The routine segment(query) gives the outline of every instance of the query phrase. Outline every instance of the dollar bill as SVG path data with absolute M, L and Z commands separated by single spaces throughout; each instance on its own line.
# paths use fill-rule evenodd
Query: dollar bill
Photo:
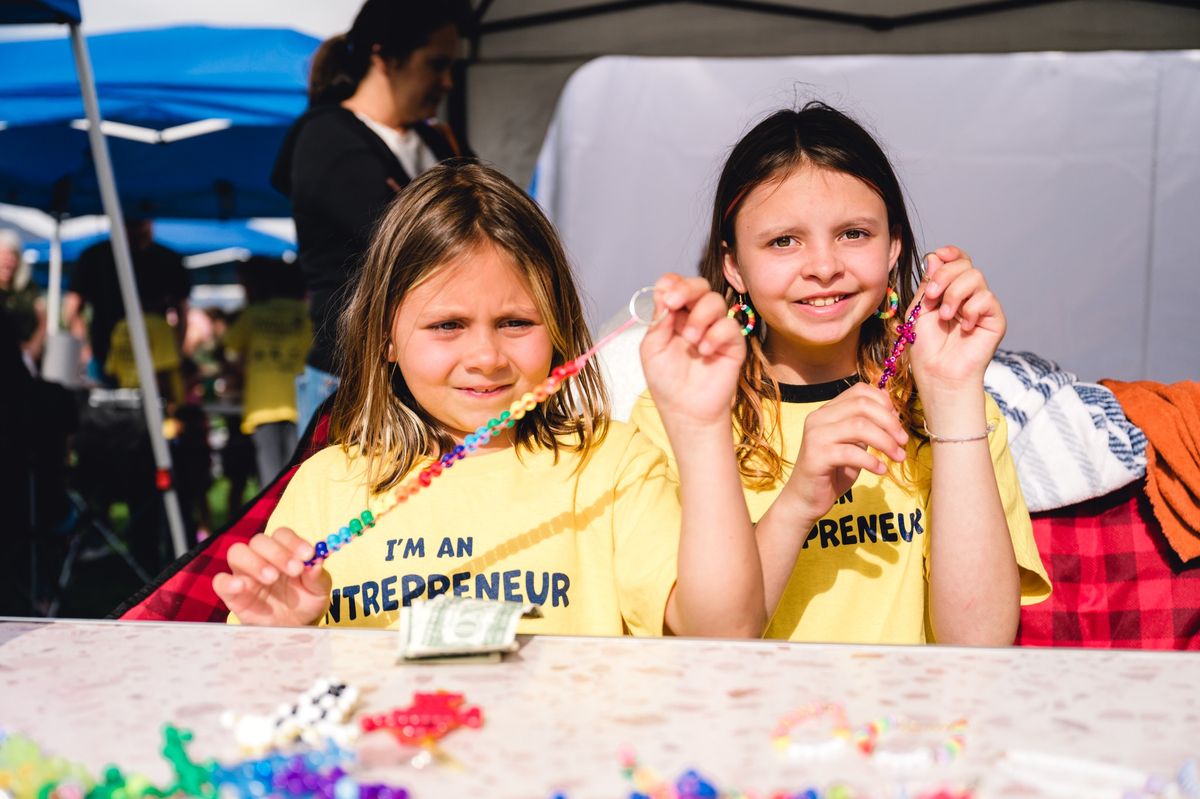
M 482 659 L 478 656 L 489 655 L 488 660 L 498 660 L 500 653 L 514 651 L 519 647 L 516 637 L 517 626 L 522 617 L 541 615 L 537 608 L 527 604 L 440 595 L 428 601 L 416 601 L 401 611 L 399 626 L 399 656 L 401 661 L 443 659 L 462 662 L 462 658 Z

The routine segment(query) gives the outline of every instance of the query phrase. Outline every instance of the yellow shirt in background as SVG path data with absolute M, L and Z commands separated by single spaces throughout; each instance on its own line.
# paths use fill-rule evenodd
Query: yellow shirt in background
M 312 329 L 305 302 L 295 299 L 275 298 L 266 302 L 246 307 L 225 336 L 225 346 L 240 356 L 244 370 L 243 414 L 242 431 L 250 435 L 258 426 L 278 422 L 296 422 L 298 418 L 296 406 L 295 377 L 303 371 L 306 355 L 312 343 Z
M 169 379 L 175 402 L 182 402 L 184 398 L 181 361 L 174 330 L 160 314 L 147 313 L 144 318 L 154 373 L 169 373 Z M 105 371 L 116 379 L 120 388 L 135 388 L 140 386 L 128 323 L 124 318 L 114 327 L 111 337 L 110 348 L 105 365 Z
M 926 596 L 930 528 L 928 491 L 899 485 L 890 477 L 863 471 L 849 491 L 811 529 L 795 531 L 804 542 L 790 579 L 763 637 L 801 641 L 861 643 L 921 643 L 927 640 Z M 1005 420 L 991 397 L 986 398 L 986 418 L 998 423 L 988 442 L 1020 574 L 1023 605 L 1039 602 L 1049 597 L 1050 584 L 1036 547 L 1031 524 L 1008 447 Z M 826 402 L 781 402 L 780 421 L 771 444 L 790 461 L 799 451 L 806 417 Z M 635 405 L 629 421 L 669 453 L 669 442 L 650 395 L 643 394 Z M 744 489 L 752 521 L 762 517 L 782 490 L 782 482 L 767 490 Z M 909 458 L 917 457 L 927 471 L 933 466 L 930 446 L 916 450 L 910 441 Z M 784 479 L 791 475 L 791 466 L 784 466 Z
M 666 601 L 674 585 L 681 518 L 677 487 L 664 454 L 629 426 L 615 422 L 578 472 L 579 454 L 561 450 L 557 464 L 548 450 L 475 454 L 455 463 L 423 490 L 379 518 L 375 526 L 324 561 L 333 581 L 330 608 L 321 625 L 384 627 L 395 626 L 400 606 L 441 593 L 539 604 L 544 618 L 522 620 L 519 632 L 585 635 L 661 635 Z M 288 486 L 266 529 L 288 527 L 311 543 L 324 539 L 369 507 L 378 514 L 380 498 L 368 502 L 364 461 L 332 446 L 306 460 Z

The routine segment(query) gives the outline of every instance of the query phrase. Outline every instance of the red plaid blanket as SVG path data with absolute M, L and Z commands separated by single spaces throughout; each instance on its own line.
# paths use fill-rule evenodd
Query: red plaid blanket
M 331 406 L 327 402 L 298 449 L 298 454 L 278 478 L 250 502 L 240 517 L 178 559 L 163 573 L 109 615 L 124 620 L 224 622 L 229 611 L 212 588 L 212 578 L 226 567 L 226 554 L 233 544 L 246 541 L 263 530 L 290 480 L 304 460 L 327 445 L 329 420 L 327 409 Z
M 1157 649 L 1200 649 L 1200 568 L 1185 569 L 1167 544 L 1140 483 L 1065 509 L 1034 514 L 1034 536 L 1053 585 L 1051 597 L 1041 604 L 1023 607 L 1017 642 L 1022 645 Z

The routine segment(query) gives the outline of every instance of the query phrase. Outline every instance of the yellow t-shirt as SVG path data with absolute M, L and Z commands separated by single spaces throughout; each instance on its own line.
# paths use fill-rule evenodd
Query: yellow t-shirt
M 145 325 L 154 373 L 170 373 L 170 384 L 175 394 L 174 400 L 180 403 L 183 399 L 183 384 L 181 370 L 181 360 L 173 329 L 162 315 L 150 313 L 144 315 Z M 121 388 L 135 388 L 140 386 L 128 323 L 124 318 L 114 327 L 110 341 L 110 348 L 105 365 L 105 371 L 114 377 Z
M 549 450 L 476 454 L 457 462 L 428 487 L 376 520 L 378 524 L 324 561 L 333 581 L 330 607 L 321 625 L 387 627 L 396 625 L 400 605 L 441 593 L 539 604 L 544 618 L 522 620 L 519 632 L 589 635 L 661 635 L 667 599 L 675 583 L 681 515 L 677 487 L 664 454 L 629 426 L 616 422 L 577 473 L 578 453 L 560 451 L 557 465 Z M 336 447 L 328 447 L 306 461 L 289 484 L 266 529 L 289 527 L 311 542 L 322 540 L 368 508 L 382 507 L 378 497 L 368 504 L 364 461 Z
M 901 485 L 887 475 L 881 477 L 864 470 L 849 491 L 808 531 L 797 531 L 805 540 L 790 579 L 763 637 L 801 641 L 861 643 L 920 643 L 927 640 L 927 589 L 930 520 L 928 491 Z M 998 423 L 989 440 L 994 468 L 1020 574 L 1023 605 L 1039 602 L 1049 597 L 1050 584 L 1033 539 L 1032 528 L 1008 447 L 1005 419 L 989 396 L 985 415 Z M 782 402 L 774 447 L 790 459 L 798 453 L 807 416 L 828 401 Z M 659 415 L 648 394 L 640 396 L 629 421 L 666 450 L 669 445 Z M 782 490 L 782 482 L 766 490 L 744 489 L 752 521 L 762 517 Z M 917 448 L 910 442 L 909 457 L 916 457 L 925 469 L 932 469 L 932 447 Z M 791 465 L 784 465 L 784 480 L 791 474 Z
M 295 377 L 303 371 L 306 355 L 312 343 L 312 327 L 305 304 L 301 300 L 275 298 L 263 303 L 248 306 L 225 335 L 225 345 L 242 359 L 245 375 L 242 431 L 248 435 L 261 425 L 279 422 L 296 422 L 298 418 L 296 404 Z

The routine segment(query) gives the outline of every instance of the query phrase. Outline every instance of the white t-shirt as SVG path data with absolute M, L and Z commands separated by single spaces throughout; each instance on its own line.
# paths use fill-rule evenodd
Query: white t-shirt
M 405 171 L 411 178 L 415 178 L 438 163 L 436 155 L 432 152 L 412 127 L 408 128 L 403 131 L 383 125 L 363 114 L 355 113 L 358 118 L 380 137 L 397 158 Z

